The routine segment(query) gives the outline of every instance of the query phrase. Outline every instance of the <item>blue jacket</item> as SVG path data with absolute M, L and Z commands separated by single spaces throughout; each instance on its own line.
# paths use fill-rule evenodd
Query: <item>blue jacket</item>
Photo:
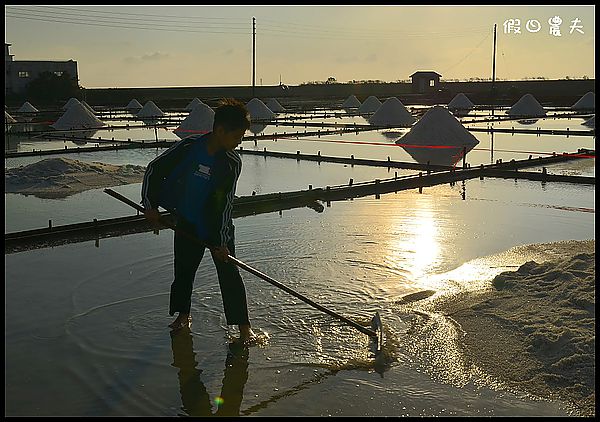
M 212 246 L 226 246 L 233 233 L 232 215 L 234 195 L 241 168 L 241 158 L 236 151 L 220 151 L 210 157 L 206 151 L 207 135 L 184 138 L 148 164 L 142 186 L 142 204 L 146 209 L 162 207 L 182 219 L 194 225 L 197 236 Z

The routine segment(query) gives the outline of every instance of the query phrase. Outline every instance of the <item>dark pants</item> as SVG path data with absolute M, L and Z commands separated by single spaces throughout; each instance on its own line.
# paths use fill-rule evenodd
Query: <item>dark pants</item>
M 176 231 L 174 243 L 175 277 L 171 287 L 169 312 L 172 316 L 175 312 L 190 313 L 191 303 L 191 295 L 196 272 L 204 255 L 206 248 Z M 217 272 L 227 324 L 232 325 L 245 325 L 249 323 L 245 287 L 237 267 L 232 263 L 213 258 Z M 234 230 L 233 224 L 231 230 L 232 236 L 227 246 L 231 255 L 235 257 Z M 193 233 L 193 229 L 186 222 L 178 221 L 177 228 Z

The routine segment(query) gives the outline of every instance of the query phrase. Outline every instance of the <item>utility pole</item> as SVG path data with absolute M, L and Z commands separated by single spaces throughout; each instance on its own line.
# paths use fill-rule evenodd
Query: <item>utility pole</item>
M 252 93 L 253 99 L 255 96 L 255 64 L 256 54 L 255 49 L 256 41 L 255 43 L 256 35 L 256 25 L 255 21 L 256 21 L 255 17 L 252 18 L 253 26 L 253 41 L 252 62 Z
M 494 116 L 494 108 L 495 92 L 496 94 L 495 87 L 496 63 L 496 30 L 497 24 L 494 24 L 493 46 L 493 62 L 492 83 L 491 95 L 492 105 L 492 116 Z

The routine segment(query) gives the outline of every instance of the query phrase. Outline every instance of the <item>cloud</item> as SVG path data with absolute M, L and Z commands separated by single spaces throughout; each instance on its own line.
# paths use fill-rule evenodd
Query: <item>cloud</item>
M 151 54 L 145 54 L 141 56 L 130 56 L 123 59 L 124 62 L 130 64 L 137 64 L 143 62 L 154 61 L 158 61 L 167 59 L 171 56 L 167 53 L 156 52 Z

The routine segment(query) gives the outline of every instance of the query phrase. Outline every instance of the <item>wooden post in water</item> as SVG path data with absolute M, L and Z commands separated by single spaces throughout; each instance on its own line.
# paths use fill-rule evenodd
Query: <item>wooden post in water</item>
M 494 23 L 493 42 L 493 61 L 492 78 L 491 99 L 492 104 L 491 115 L 494 116 L 494 109 L 495 91 L 495 87 L 496 65 L 496 29 L 497 25 L 495 24 Z

